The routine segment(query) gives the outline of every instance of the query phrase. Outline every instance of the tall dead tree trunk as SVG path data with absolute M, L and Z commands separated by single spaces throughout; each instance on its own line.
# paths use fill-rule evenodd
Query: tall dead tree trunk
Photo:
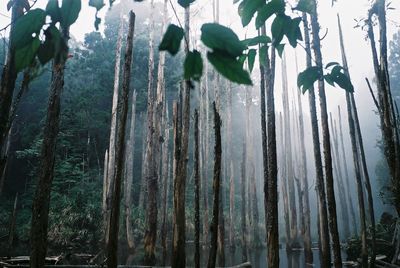
M 339 124 L 339 132 L 340 136 L 342 157 L 345 176 L 346 188 L 346 193 L 348 201 L 350 213 L 353 229 L 352 234 L 358 234 L 357 222 L 355 214 L 355 210 L 354 207 L 351 193 L 350 180 L 348 172 L 346 153 L 344 145 L 344 139 L 343 135 L 341 111 L 340 106 L 338 106 Z
M 341 165 L 340 160 L 337 130 L 336 125 L 336 120 L 334 123 L 332 118 L 332 114 L 330 114 L 330 122 L 331 126 L 333 155 L 335 158 L 334 165 L 337 177 L 336 179 L 337 183 L 337 189 L 342 193 L 346 193 L 343 181 L 343 177 Z M 342 227 L 343 235 L 343 241 L 345 241 L 349 238 L 350 234 L 349 227 L 350 226 L 348 210 L 348 206 L 346 198 L 340 198 L 339 201 L 341 208 L 340 212 L 341 212 Z
M 396 120 L 395 109 L 391 92 L 391 88 L 389 76 L 388 64 L 386 14 L 386 0 L 376 0 L 369 12 L 367 21 L 368 29 L 368 36 L 370 40 L 371 47 L 376 81 L 377 81 L 378 102 L 378 110 L 380 118 L 381 127 L 384 149 L 384 154 L 387 161 L 392 182 L 393 196 L 395 197 L 394 204 L 398 214 L 400 215 L 400 140 Z M 379 39 L 380 47 L 378 60 L 378 52 L 376 46 L 373 17 L 377 15 L 379 30 Z
M 132 220 L 132 216 L 131 212 L 132 208 L 132 195 L 133 173 L 134 150 L 135 146 L 135 128 L 136 106 L 136 99 L 137 95 L 135 90 L 132 95 L 132 102 L 130 126 L 129 137 L 127 144 L 127 150 L 125 164 L 126 171 L 125 184 L 125 191 L 124 195 L 125 199 L 125 215 L 126 235 L 128 247 L 132 253 L 135 247 L 133 231 L 132 226 L 133 225 Z
M 244 138 L 243 145 L 242 159 L 241 168 L 241 230 L 242 234 L 241 238 L 242 250 L 242 260 L 243 262 L 247 262 L 248 258 L 247 249 L 247 240 L 246 213 L 246 192 L 245 188 L 246 182 L 246 141 Z
M 220 198 L 221 176 L 221 156 L 222 152 L 221 143 L 221 126 L 222 122 L 215 103 L 213 101 L 214 120 L 215 138 L 215 155 L 214 166 L 213 189 L 214 194 L 213 203 L 213 211 L 211 227 L 211 244 L 208 261 L 208 268 L 213 268 L 216 266 L 216 262 L 218 245 L 217 241 L 218 239 L 218 234 L 219 208 Z
M 116 136 L 117 109 L 119 94 L 120 67 L 121 63 L 121 50 L 122 46 L 123 24 L 122 13 L 120 16 L 120 22 L 117 40 L 116 47 L 116 53 L 114 71 L 114 75 L 113 96 L 112 105 L 111 122 L 109 144 L 107 166 L 107 172 L 104 179 L 106 187 L 106 193 L 104 222 L 105 238 L 105 245 L 107 248 L 110 225 L 109 227 L 110 220 L 111 200 L 111 196 L 113 191 L 114 185 L 114 178 L 115 158 Z
M 320 106 L 321 116 L 322 140 L 324 155 L 324 170 L 326 178 L 326 188 L 328 208 L 328 216 L 329 214 L 328 223 L 332 241 L 333 262 L 335 268 L 342 267 L 342 261 L 340 245 L 340 241 L 337 222 L 336 206 L 333 175 L 332 166 L 332 159 L 330 141 L 330 137 L 328 121 L 327 107 L 324 78 L 322 76 L 318 81 L 318 89 Z M 319 32 L 320 28 L 318 20 L 317 5 L 317 1 L 313 0 L 314 7 L 311 16 L 311 23 L 313 38 L 313 47 L 316 63 L 320 73 L 323 74 L 323 66 L 321 48 Z
M 176 160 L 174 184 L 174 194 L 173 233 L 173 238 L 172 261 L 171 266 L 175 268 L 182 268 L 186 266 L 185 239 L 186 239 L 185 226 L 185 195 L 187 171 L 188 149 L 190 118 L 190 98 L 191 82 L 186 80 L 182 82 L 181 103 L 179 104 L 177 125 L 176 126 L 178 131 L 175 142 L 175 156 Z M 185 52 L 188 53 L 189 49 L 189 34 L 190 6 L 185 9 Z
M 43 134 L 43 139 L 40 158 L 40 170 L 38 182 L 35 193 L 32 207 L 31 238 L 31 243 L 30 266 L 34 268 L 39 268 L 44 267 L 45 259 L 47 251 L 47 235 L 51 188 L 54 175 L 54 170 L 56 150 L 56 142 L 59 130 L 60 116 L 61 96 L 64 84 L 64 71 L 68 53 L 68 44 L 55 56 L 52 72 L 52 78 L 50 88 L 46 119 Z M 66 43 L 69 39 L 69 28 L 65 28 L 61 30 L 62 38 Z
M 313 146 L 313 150 L 316 173 L 316 184 L 318 211 L 319 226 L 318 224 L 321 259 L 321 266 L 325 267 L 329 267 L 331 263 L 330 244 L 329 233 L 327 211 L 326 198 L 324 180 L 322 165 L 322 160 L 320 146 L 320 140 L 315 96 L 314 87 L 313 87 L 308 90 L 309 96 L 309 102 L 312 132 Z M 311 49 L 310 36 L 307 15 L 303 12 L 302 18 L 304 26 L 305 44 L 307 57 L 306 59 L 308 68 L 312 66 L 311 59 Z
M 376 251 L 376 241 L 375 220 L 373 198 L 369 175 L 368 168 L 366 162 L 362 135 L 359 121 L 357 108 L 355 100 L 353 93 L 346 92 L 346 100 L 347 104 L 351 109 L 351 115 L 349 114 L 348 116 L 353 118 L 354 124 L 354 131 L 356 136 L 355 138 L 357 143 L 356 146 L 359 152 L 359 156 L 360 164 L 362 168 L 366 187 L 368 195 L 368 206 L 370 215 L 371 225 L 371 236 L 372 240 L 371 245 L 371 258 L 370 263 L 371 267 L 374 267 Z M 338 15 L 338 23 L 340 43 L 342 57 L 342 61 L 345 73 L 349 79 L 351 79 L 347 62 L 346 52 L 345 54 L 344 40 L 340 20 Z M 339 111 L 340 114 L 340 108 Z
M 12 2 L 12 9 L 10 31 L 10 36 L 8 49 L 1 77 L 0 88 L 0 195 L 3 187 L 8 152 L 7 147 L 9 133 L 11 126 L 10 115 L 17 76 L 18 74 L 15 68 L 15 61 L 14 30 L 15 28 L 14 23 L 18 18 L 24 14 L 24 1 L 18 0 Z M 4 46 L 4 51 L 7 49 Z
M 194 131 L 195 149 L 194 154 L 194 164 L 195 174 L 194 178 L 195 188 L 195 217 L 194 221 L 195 227 L 195 267 L 198 268 L 200 267 L 200 183 L 199 154 L 199 115 L 197 109 L 196 109 L 194 114 L 195 118 Z
M 131 75 L 133 53 L 133 42 L 135 22 L 135 14 L 130 10 L 129 17 L 129 24 L 126 45 L 124 58 L 125 57 L 123 69 L 123 76 L 121 96 L 118 102 L 117 128 L 116 135 L 116 150 L 115 148 L 116 163 L 114 177 L 114 184 L 112 196 L 112 203 L 110 217 L 110 223 L 109 242 L 107 246 L 107 268 L 116 268 L 118 264 L 118 243 L 119 223 L 121 192 L 121 181 L 122 183 L 125 149 L 125 132 L 127 119 L 129 91 Z
M 298 115 L 299 128 L 300 150 L 300 155 L 301 179 L 300 177 L 301 183 L 302 202 L 303 210 L 301 211 L 302 215 L 302 233 L 304 245 L 305 255 L 305 260 L 306 264 L 313 264 L 313 255 L 311 247 L 312 247 L 311 234 L 310 204 L 309 197 L 308 171 L 307 168 L 307 156 L 305 146 L 304 118 L 303 117 L 303 107 L 301 95 L 299 89 L 297 89 Z M 296 73 L 298 73 L 297 54 L 296 55 Z
M 285 143 L 286 147 L 284 156 L 286 157 L 284 162 L 286 171 L 286 177 L 288 188 L 289 211 L 290 213 L 290 236 L 287 242 L 287 249 L 290 250 L 298 243 L 297 238 L 297 214 L 295 194 L 294 173 L 293 169 L 292 148 L 292 144 L 291 139 L 292 139 L 290 122 L 291 122 L 290 114 L 289 99 L 289 87 L 288 89 L 287 71 L 285 55 L 282 60 L 282 77 L 283 103 L 284 129 Z
M 235 248 L 235 227 L 234 229 L 235 223 L 235 179 L 233 159 L 233 153 L 232 146 L 233 148 L 232 137 L 232 85 L 230 82 L 228 88 L 227 112 L 227 151 L 228 163 L 229 167 L 227 167 L 229 171 L 229 246 L 232 252 Z

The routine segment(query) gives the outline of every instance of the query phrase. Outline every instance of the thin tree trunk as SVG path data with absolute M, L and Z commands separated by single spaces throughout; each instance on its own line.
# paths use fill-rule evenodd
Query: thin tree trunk
M 331 259 L 329 233 L 327 211 L 326 198 L 322 164 L 322 160 L 320 146 L 320 140 L 315 96 L 314 87 L 308 90 L 309 94 L 309 102 L 313 143 L 313 149 L 316 173 L 316 188 L 318 201 L 319 233 L 321 260 L 321 266 L 328 267 L 331 265 Z M 307 56 L 307 68 L 311 67 L 311 47 L 307 16 L 304 12 L 302 16 L 304 26 L 306 50 Z
M 307 166 L 307 156 L 305 146 L 304 118 L 303 117 L 303 108 L 302 101 L 300 93 L 300 89 L 297 89 L 298 113 L 300 148 L 301 157 L 300 155 L 301 177 L 301 183 L 302 203 L 303 209 L 301 210 L 302 214 L 302 232 L 304 244 L 305 256 L 305 260 L 306 264 L 312 264 L 313 262 L 312 244 L 311 237 L 311 223 L 309 193 L 308 175 Z M 297 57 L 296 53 L 296 73 L 298 73 Z
M 187 170 L 188 148 L 190 120 L 190 95 L 191 85 L 190 81 L 183 81 L 182 90 L 182 95 L 178 118 L 178 126 L 180 133 L 177 133 L 177 140 L 175 140 L 175 150 L 176 166 L 174 182 L 174 199 L 173 228 L 173 239 L 172 262 L 171 266 L 175 268 L 182 268 L 186 266 L 185 239 L 186 239 L 185 226 L 185 194 Z M 190 9 L 188 6 L 185 10 L 185 53 L 188 53 L 189 49 L 189 29 Z
M 334 267 L 338 268 L 342 266 L 342 261 L 339 235 L 337 221 L 336 206 L 333 175 L 332 166 L 332 159 L 330 141 L 330 136 L 328 122 L 327 105 L 325 91 L 325 84 L 323 78 L 318 79 L 318 89 L 320 106 L 321 116 L 322 140 L 324 155 L 324 168 L 326 179 L 326 186 L 328 209 L 328 214 L 329 216 L 328 221 L 332 242 L 333 259 Z M 323 72 L 323 68 L 320 38 L 319 33 L 320 29 L 317 12 L 317 1 L 313 0 L 314 6 L 313 14 L 311 16 L 311 22 L 313 37 L 313 48 L 317 67 L 322 74 Z
M 115 154 L 116 158 L 115 174 L 114 181 L 115 183 L 112 195 L 112 204 L 110 216 L 110 223 L 109 242 L 107 246 L 107 268 L 116 268 L 118 264 L 118 242 L 119 222 L 121 194 L 121 185 L 125 155 L 125 133 L 128 109 L 128 102 L 130 82 L 131 77 L 132 61 L 133 41 L 135 21 L 135 14 L 130 10 L 129 17 L 129 25 L 126 44 L 124 65 L 121 97 L 119 101 L 117 110 L 118 112 L 118 118 L 116 136 L 117 138 Z
M 227 115 L 227 153 L 229 169 L 229 246 L 231 251 L 233 252 L 235 248 L 235 227 L 234 229 L 235 223 L 235 179 L 234 181 L 235 176 L 234 171 L 232 143 L 232 85 L 230 82 L 228 88 Z
M 342 126 L 342 122 L 341 111 L 340 106 L 338 106 L 339 124 L 339 131 L 341 144 L 341 148 L 343 161 L 345 175 L 346 187 L 346 192 L 349 205 L 351 219 L 353 227 L 353 231 L 352 234 L 358 234 L 357 222 L 355 214 L 355 210 L 354 207 L 351 193 L 350 180 L 348 172 L 347 161 L 346 153 L 344 145 L 344 140 Z
M 365 155 L 361 130 L 358 117 L 358 113 L 353 93 L 346 92 L 346 99 L 348 110 L 349 122 L 351 117 L 353 132 L 355 136 L 352 142 L 356 143 L 354 147 L 359 150 L 359 154 L 358 158 L 359 162 L 362 166 L 363 172 L 364 177 L 368 194 L 368 203 L 371 222 L 371 235 L 372 239 L 371 248 L 371 258 L 370 263 L 371 267 L 374 267 L 376 251 L 375 219 L 372 193 L 368 170 L 366 163 Z M 343 65 L 346 74 L 351 80 L 344 46 L 344 40 L 339 15 L 338 17 L 338 23 L 340 43 Z M 364 208 L 364 194 L 363 196 L 362 201 L 362 205 Z M 368 254 L 368 252 L 363 252 L 362 255 Z M 365 255 L 364 257 L 361 259 L 365 259 Z M 339 111 L 340 114 L 340 108 Z
M 163 183 L 162 204 L 162 212 L 161 235 L 161 242 L 163 250 L 163 256 L 162 260 L 164 267 L 166 263 L 167 253 L 167 217 L 168 203 L 169 173 L 169 136 L 168 113 L 168 107 L 165 107 L 165 114 L 163 126 L 164 130 L 164 140 L 162 146 L 162 179 Z
M 246 192 L 245 188 L 246 182 L 246 153 L 247 155 L 246 148 L 246 139 L 244 139 L 243 144 L 242 160 L 241 169 L 241 218 L 242 246 L 242 260 L 243 262 L 247 262 L 248 258 L 247 249 L 247 237 L 246 232 L 247 234 L 246 219 Z
M 133 225 L 131 212 L 132 208 L 132 194 L 133 172 L 134 151 L 135 145 L 135 126 L 136 104 L 136 98 L 137 96 L 136 91 L 134 91 L 132 97 L 131 119 L 130 126 L 129 139 L 127 145 L 126 164 L 125 193 L 125 215 L 126 235 L 128 247 L 132 253 L 135 247 L 133 232 L 132 225 Z
M 195 111 L 194 137 L 195 143 L 194 161 L 195 177 L 194 176 L 195 184 L 195 221 L 194 219 L 195 227 L 195 267 L 198 268 L 200 267 L 200 195 L 200 180 L 199 157 L 199 142 L 200 144 L 199 137 L 199 115 L 197 109 Z
M 216 104 L 217 103 L 213 102 L 214 118 L 215 140 L 215 155 L 214 166 L 213 189 L 214 194 L 213 205 L 213 213 L 211 227 L 211 246 L 209 254 L 208 264 L 208 268 L 213 268 L 216 266 L 216 262 L 218 243 L 217 244 L 218 236 L 219 207 L 220 199 L 221 173 L 221 156 L 222 152 L 221 143 L 221 124 L 222 124 L 220 116 L 217 110 Z
M 123 19 L 121 13 L 120 18 L 120 22 L 117 40 L 116 47 L 116 56 L 114 70 L 114 76 L 113 95 L 112 106 L 111 123 L 109 144 L 108 155 L 108 161 L 107 174 L 104 180 L 106 181 L 107 188 L 106 191 L 106 213 L 104 218 L 105 234 L 105 245 L 107 248 L 110 225 L 111 196 L 113 191 L 114 186 L 114 182 L 115 154 L 116 136 L 117 108 L 119 96 L 119 85 L 120 75 L 121 55 L 122 42 L 123 26 Z
M 52 77 L 50 88 L 46 119 L 45 123 L 41 153 L 40 172 L 32 207 L 31 238 L 31 243 L 30 266 L 33 268 L 40 268 L 44 266 L 47 249 L 47 239 L 48 219 L 50 200 L 51 187 L 54 175 L 54 170 L 56 150 L 56 142 L 59 130 L 61 98 L 64 82 L 64 73 L 65 65 L 68 53 L 68 46 L 65 46 L 56 57 L 53 64 Z M 69 39 L 69 29 L 62 29 L 62 37 L 66 43 Z

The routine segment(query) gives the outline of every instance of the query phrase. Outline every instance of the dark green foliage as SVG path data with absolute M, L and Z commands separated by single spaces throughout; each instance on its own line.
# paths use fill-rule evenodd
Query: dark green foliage
M 165 33 L 159 46 L 159 50 L 164 51 L 168 51 L 170 54 L 175 55 L 177 54 L 180 48 L 180 45 L 182 40 L 184 36 L 184 32 L 182 28 L 177 26 L 173 24 L 170 24 L 167 29 L 166 33 Z
M 188 80 L 192 79 L 196 81 L 199 81 L 202 75 L 203 71 L 203 62 L 201 56 L 201 54 L 196 50 L 195 50 L 193 51 L 188 52 L 184 63 L 184 77 L 187 81 Z
M 242 43 L 246 46 L 255 46 L 261 44 L 267 44 L 272 42 L 271 38 L 267 36 L 261 36 L 263 35 L 252 38 L 249 38 L 242 41 Z
M 62 28 L 66 28 L 72 25 L 77 19 L 79 15 L 81 8 L 81 0 L 62 0 L 62 5 L 60 9 L 61 16 L 61 20 L 60 20 Z
M 23 16 L 16 21 L 15 26 L 13 32 L 13 42 L 11 45 L 16 49 L 20 49 L 25 47 L 33 42 L 33 35 L 38 36 L 45 22 L 46 12 L 41 9 L 32 9 Z
M 298 4 L 295 9 L 299 11 L 304 12 L 311 14 L 314 12 L 315 8 L 315 2 L 310 0 L 300 0 L 298 3 Z
M 194 0 L 178 0 L 179 5 L 180 5 L 184 8 L 188 7 L 189 5 L 196 1 Z
M 262 6 L 265 1 L 263 0 L 243 0 L 239 6 L 239 15 L 240 15 L 243 27 L 247 26 L 249 24 L 257 10 Z
M 285 11 L 285 2 L 281 0 L 273 0 L 263 5 L 258 11 L 256 19 L 256 27 L 257 29 L 264 25 L 265 22 L 274 14 L 283 14 Z
M 303 93 L 312 88 L 313 84 L 319 79 L 322 77 L 322 73 L 321 73 L 319 68 L 315 66 L 307 68 L 305 71 L 302 72 L 298 75 L 297 84 L 299 88 L 300 89 L 301 89 Z
M 249 71 L 252 72 L 254 66 L 255 58 L 257 53 L 256 49 L 250 49 L 248 53 L 248 63 Z

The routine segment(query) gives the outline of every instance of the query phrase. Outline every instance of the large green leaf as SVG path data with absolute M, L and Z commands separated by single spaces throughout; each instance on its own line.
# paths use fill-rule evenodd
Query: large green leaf
M 283 53 L 285 45 L 286 44 L 279 44 L 275 46 L 276 49 L 280 58 L 282 58 Z
M 326 74 L 324 77 L 326 82 L 333 86 L 336 84 L 343 89 L 349 92 L 354 92 L 354 87 L 351 82 L 351 81 L 347 75 L 342 72 L 343 71 L 344 71 L 343 67 L 338 64 L 339 63 L 332 62 L 327 65 L 327 68 L 331 66 L 334 66 L 329 74 Z
M 256 54 L 257 54 L 256 49 L 250 49 L 248 53 L 247 59 L 248 57 L 248 64 L 249 70 L 251 73 L 254 67 L 254 65 Z
M 61 24 L 62 28 L 67 28 L 73 24 L 77 19 L 79 15 L 81 8 L 81 0 L 62 0 L 62 5 L 60 9 L 61 13 Z
M 190 7 L 190 3 L 191 4 L 196 0 L 178 0 L 179 5 L 180 5 L 184 8 L 188 7 L 189 5 Z
M 61 19 L 61 11 L 58 2 L 58 0 L 49 0 L 49 1 L 46 7 L 46 13 L 50 16 L 52 20 L 52 24 L 54 24 L 60 21 Z
M 167 29 L 166 33 L 165 33 L 159 46 L 159 50 L 162 51 L 168 51 L 170 54 L 175 55 L 178 53 L 180 46 L 182 40 L 184 36 L 184 32 L 183 29 L 173 24 L 170 24 Z
M 187 80 L 192 79 L 198 81 L 199 81 L 202 75 L 203 71 L 203 63 L 201 55 L 197 50 L 195 50 L 187 53 L 184 63 L 184 78 Z
M 239 15 L 240 15 L 243 27 L 247 26 L 249 24 L 257 10 L 262 7 L 262 6 L 265 2 L 265 0 L 243 0 L 243 1 L 239 6 Z
M 248 47 L 251 46 L 255 46 L 261 44 L 265 44 L 270 43 L 272 42 L 270 37 L 264 35 L 260 35 L 253 38 L 249 38 L 242 41 L 243 44 Z
M 251 80 L 248 72 L 244 70 L 242 65 L 240 61 L 233 58 L 229 55 L 227 55 L 223 52 L 216 50 L 212 52 L 208 52 L 207 57 L 210 63 L 215 67 L 218 72 L 231 81 L 239 84 L 252 85 L 252 81 Z
M 308 68 L 304 71 L 299 74 L 297 79 L 297 83 L 298 87 L 302 90 L 303 93 L 312 88 L 314 83 L 322 77 L 322 74 L 319 67 L 314 66 Z
M 89 0 L 89 6 L 96 8 L 97 11 L 101 9 L 105 6 L 104 0 Z
M 30 42 L 28 42 L 26 46 L 21 48 L 17 49 L 15 53 L 15 68 L 16 72 L 19 72 L 30 65 L 34 59 L 40 45 L 40 41 L 38 37 L 34 37 L 36 38 L 31 38 Z
M 44 24 L 45 23 L 46 13 L 43 9 L 34 9 L 29 11 L 24 15 L 17 20 L 13 30 L 11 40 L 12 38 L 11 45 L 16 49 L 21 48 L 26 46 L 32 42 L 32 35 L 34 34 L 38 35 Z
M 224 51 L 233 57 L 237 57 L 241 55 L 246 48 L 246 46 L 241 42 L 236 34 L 230 29 L 226 27 L 219 24 L 213 23 L 207 23 L 202 25 L 201 30 L 202 31 L 201 38 L 202 42 L 208 47 L 214 50 L 216 49 L 222 51 Z
M 288 27 L 290 27 L 291 23 L 291 19 L 289 16 L 282 14 L 281 15 L 277 15 L 272 24 L 271 29 L 273 40 L 273 44 L 275 45 L 279 44 L 282 40 L 286 32 Z
M 256 27 L 257 29 L 264 25 L 267 20 L 274 14 L 283 14 L 285 10 L 285 2 L 282 0 L 272 0 L 258 9 L 256 20 Z
M 295 48 L 297 45 L 297 40 L 302 40 L 302 36 L 301 32 L 300 27 L 301 18 L 299 17 L 293 19 L 291 19 L 290 22 L 288 20 L 287 25 L 285 28 L 285 34 L 287 37 L 291 46 Z
M 314 12 L 315 8 L 315 1 L 313 0 L 299 0 L 298 4 L 295 9 L 301 11 L 301 12 L 305 12 L 311 14 Z
M 46 38 L 44 43 L 40 45 L 37 55 L 40 62 L 43 65 L 50 61 L 55 55 L 56 53 L 60 51 L 61 42 L 63 42 L 59 30 L 53 25 L 46 29 L 45 34 Z

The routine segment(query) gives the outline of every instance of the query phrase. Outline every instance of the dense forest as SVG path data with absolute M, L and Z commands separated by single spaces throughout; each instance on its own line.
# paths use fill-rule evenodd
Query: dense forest
M 397 17 L 399 4 L 385 0 L 362 1 L 368 6 L 362 18 L 354 17 L 352 24 L 341 21 L 344 14 L 329 12 L 345 0 L 177 0 L 109 0 L 10 0 L 0 6 L 0 73 L 0 267 L 190 267 L 400 267 L 400 22 Z M 82 17 L 92 27 L 81 38 L 73 36 L 82 26 Z M 348 47 L 368 47 L 368 54 L 356 55 L 349 53 Z M 360 40 L 347 34 L 350 28 L 364 36 Z M 321 24 L 334 25 L 326 29 Z

